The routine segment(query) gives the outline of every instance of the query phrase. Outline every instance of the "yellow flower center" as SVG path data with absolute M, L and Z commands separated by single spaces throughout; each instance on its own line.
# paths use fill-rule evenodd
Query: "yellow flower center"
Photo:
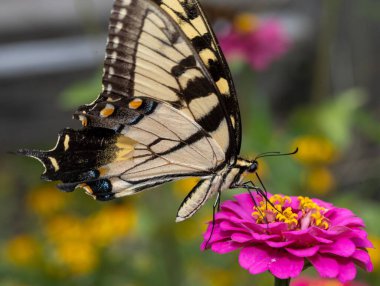
M 287 196 L 274 195 L 267 200 L 262 200 L 259 205 L 254 207 L 252 215 L 256 220 L 257 223 L 262 223 L 283 222 L 287 224 L 289 229 L 293 230 L 306 228 L 312 226 L 314 226 L 328 230 L 329 224 L 327 219 L 324 215 L 326 209 L 320 206 L 308 197 L 298 197 L 297 199 L 299 204 L 296 210 L 290 206 L 292 202 L 291 198 Z
M 329 225 L 327 218 L 324 217 L 324 214 L 327 210 L 323 207 L 320 206 L 314 202 L 308 197 L 304 197 L 301 196 L 297 198 L 299 199 L 300 208 L 305 216 L 310 213 L 311 218 L 311 224 L 324 229 L 328 229 Z
M 245 13 L 238 15 L 234 20 L 234 26 L 236 30 L 242 33 L 249 33 L 256 30 L 259 24 L 259 21 L 257 17 L 252 14 L 246 13 Z
M 291 208 L 289 207 L 288 207 L 281 213 L 279 212 L 276 217 L 277 220 L 283 222 L 287 223 L 290 226 L 299 224 L 298 223 L 298 215 L 295 213 L 293 213 Z

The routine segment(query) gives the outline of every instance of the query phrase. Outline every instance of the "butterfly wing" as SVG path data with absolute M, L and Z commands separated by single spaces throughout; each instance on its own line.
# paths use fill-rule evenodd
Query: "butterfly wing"
M 70 191 L 79 186 L 97 199 L 106 200 L 130 194 L 172 180 L 189 176 L 211 177 L 219 170 L 236 159 L 240 145 L 240 120 L 236 98 L 229 72 L 214 36 L 196 1 L 116 0 L 111 15 L 103 79 L 103 89 L 98 99 L 90 105 L 80 107 L 74 116 L 85 126 L 82 130 L 62 130 L 56 147 L 49 151 L 35 151 L 21 150 L 20 153 L 40 159 L 46 168 L 43 178 L 50 180 L 62 180 L 62 190 Z

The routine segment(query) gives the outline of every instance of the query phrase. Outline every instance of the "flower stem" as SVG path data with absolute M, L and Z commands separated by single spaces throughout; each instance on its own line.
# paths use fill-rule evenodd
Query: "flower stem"
M 290 278 L 288 279 L 280 279 L 275 277 L 275 284 L 273 285 L 278 286 L 289 286 L 290 284 Z

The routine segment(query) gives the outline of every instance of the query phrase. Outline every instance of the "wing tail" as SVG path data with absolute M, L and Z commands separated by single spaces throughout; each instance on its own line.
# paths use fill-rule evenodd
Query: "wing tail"
M 213 176 L 213 177 L 199 181 L 198 183 L 186 197 L 182 203 L 177 213 L 176 222 L 180 222 L 185 220 L 189 218 L 195 214 L 205 203 L 208 199 L 216 193 L 219 188 L 221 183 L 218 176 Z

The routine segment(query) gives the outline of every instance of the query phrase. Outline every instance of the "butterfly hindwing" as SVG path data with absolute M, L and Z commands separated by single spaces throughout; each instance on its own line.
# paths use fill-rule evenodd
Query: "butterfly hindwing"
M 24 151 L 20 153 L 38 158 L 42 161 L 46 169 L 43 178 L 49 180 L 58 180 L 62 181 L 60 188 L 66 191 L 71 191 L 78 187 L 85 188 L 88 194 L 93 195 L 96 199 L 104 200 L 133 194 L 141 190 L 176 179 L 192 176 L 208 176 L 216 171 L 224 160 L 224 154 L 218 143 L 201 128 L 198 124 L 170 105 L 145 98 L 134 98 L 114 103 L 113 114 L 100 121 L 101 127 L 88 127 L 81 130 L 66 129 L 61 132 L 56 147 L 49 151 Z M 104 128 L 108 126 L 117 126 L 120 131 Z M 87 115 L 91 120 L 95 119 Z

